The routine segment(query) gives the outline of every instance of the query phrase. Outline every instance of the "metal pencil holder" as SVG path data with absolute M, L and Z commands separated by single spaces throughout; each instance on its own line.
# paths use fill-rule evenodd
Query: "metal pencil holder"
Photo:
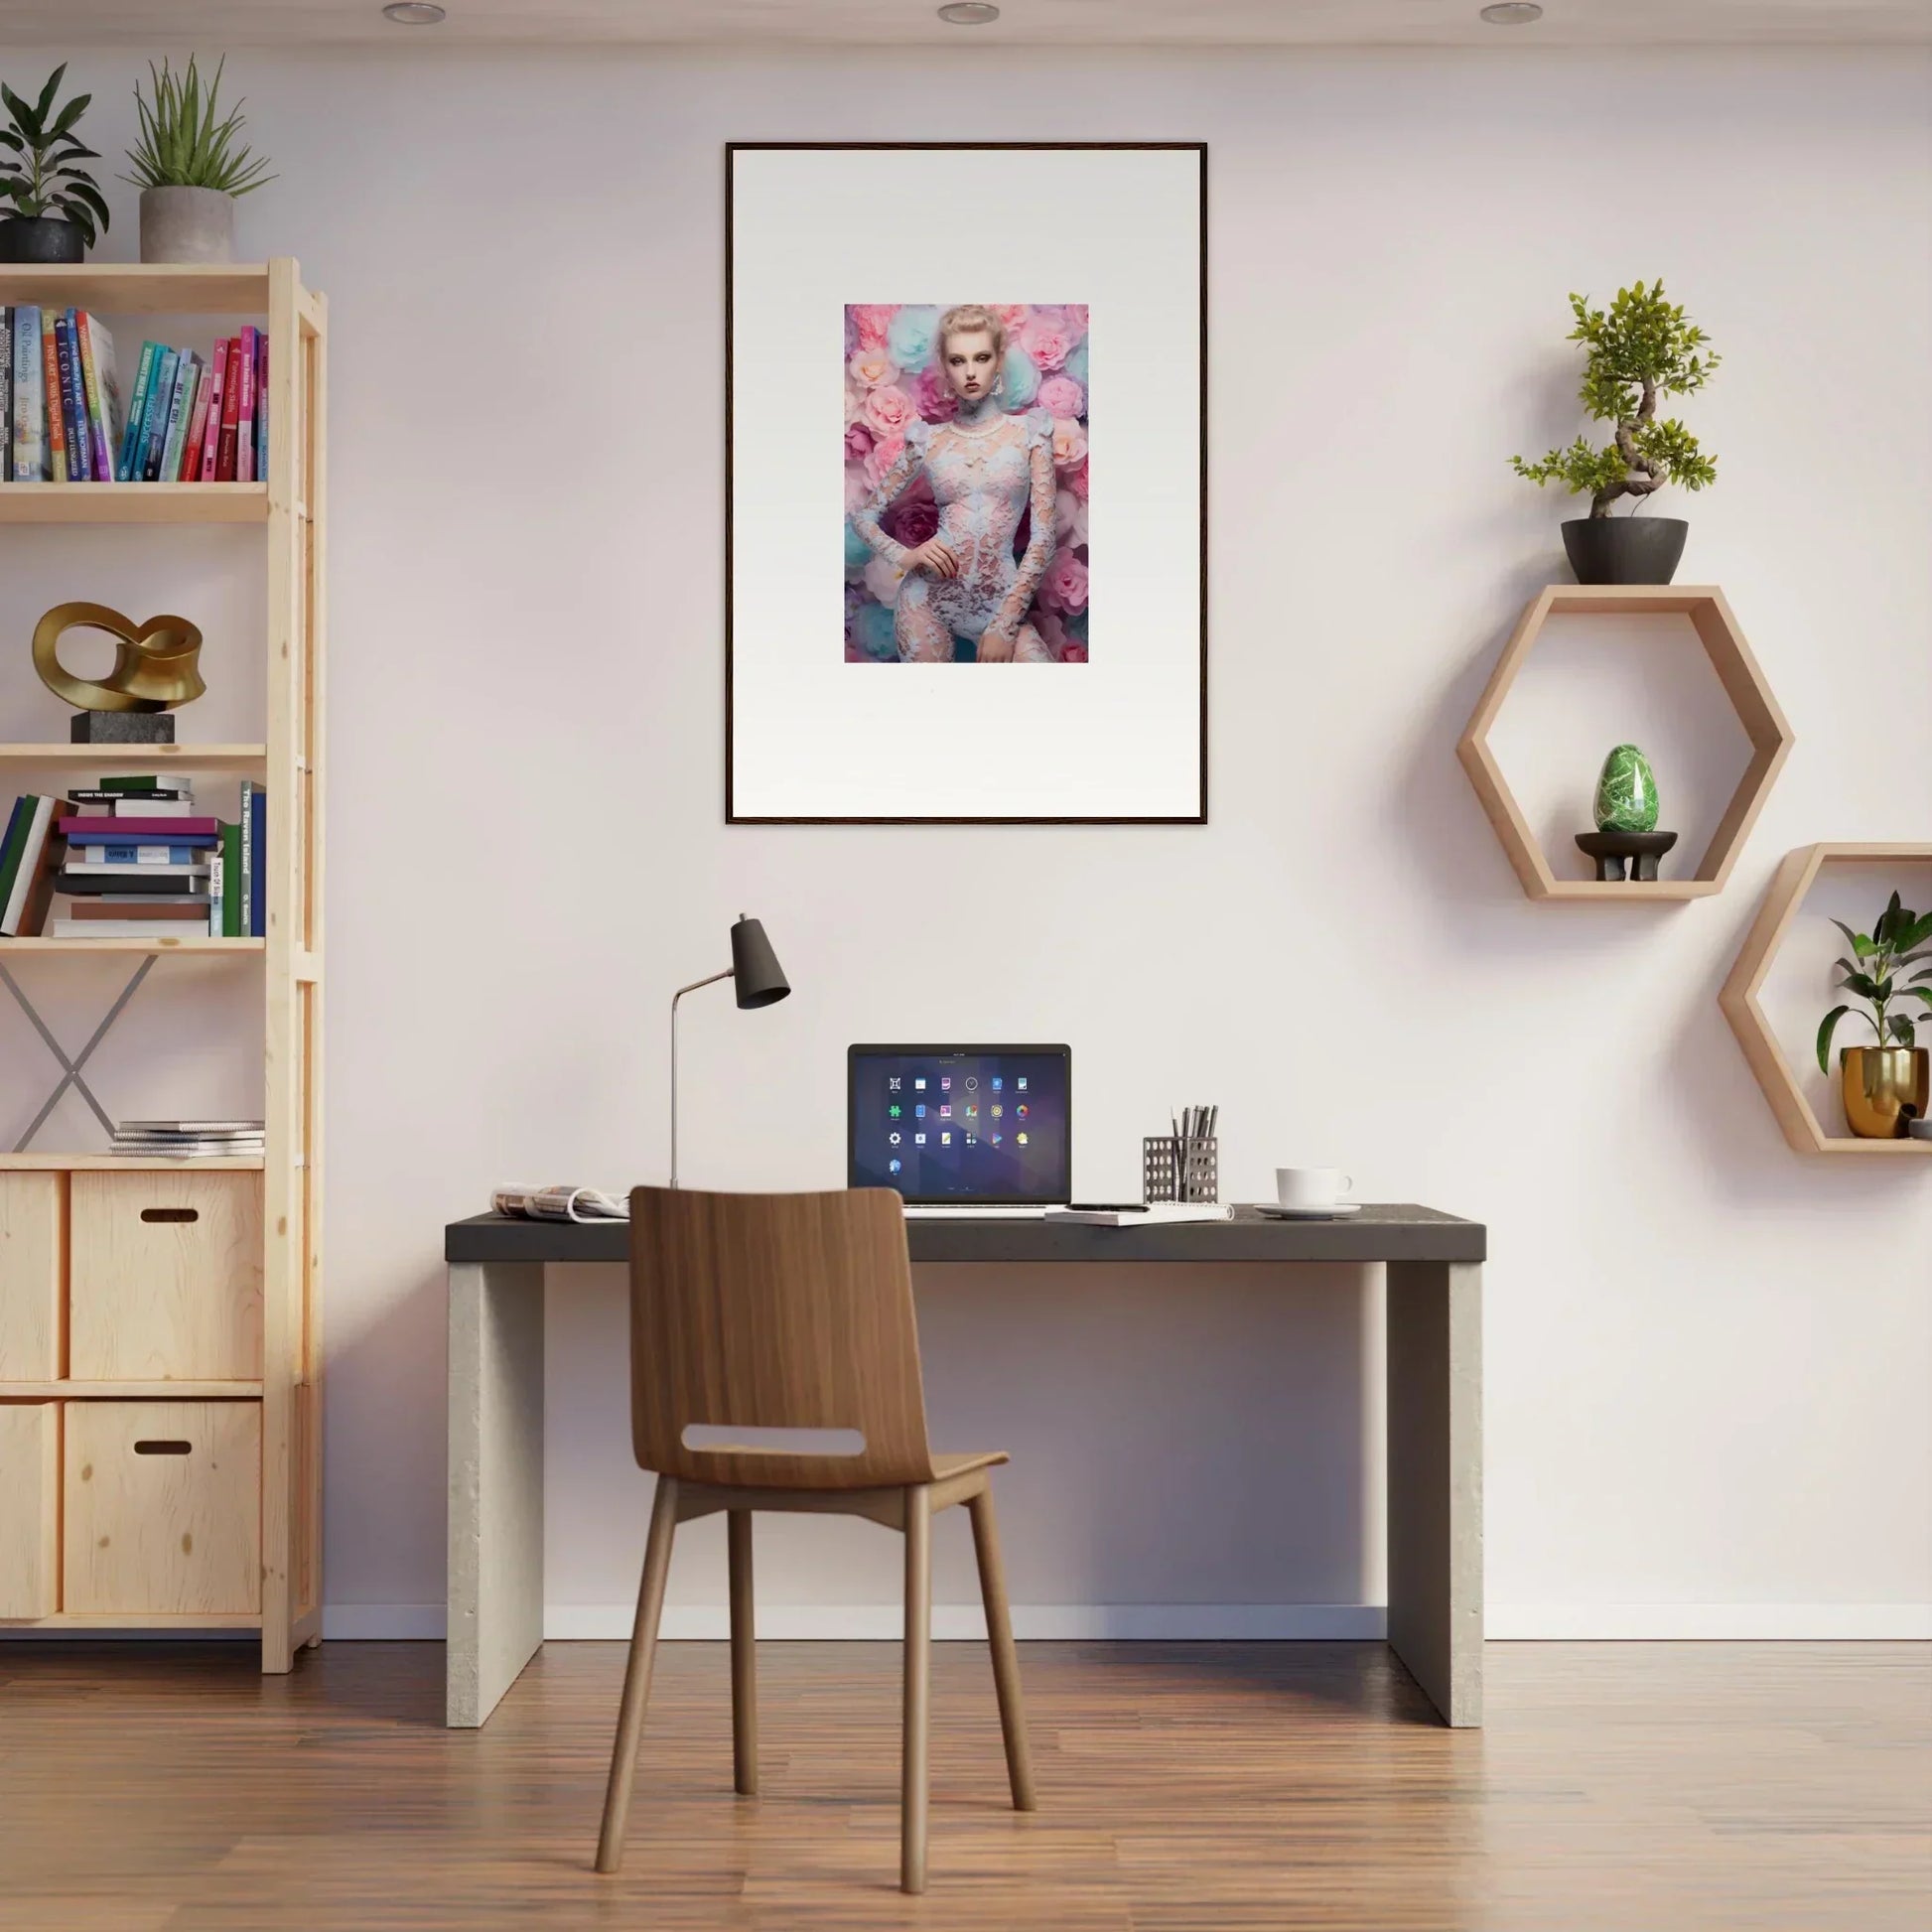
M 1143 1144 L 1143 1198 L 1145 1203 L 1214 1203 L 1218 1201 L 1218 1140 L 1211 1138 L 1177 1139 L 1173 1136 L 1145 1137 Z

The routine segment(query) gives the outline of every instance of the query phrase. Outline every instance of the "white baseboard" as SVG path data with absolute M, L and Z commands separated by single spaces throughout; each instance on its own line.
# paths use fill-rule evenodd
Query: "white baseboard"
M 1491 1604 L 1485 1611 L 1485 1635 L 1493 1641 L 1932 1641 L 1932 1604 Z M 1209 1640 L 1376 1640 L 1386 1635 L 1386 1611 L 1379 1605 L 1017 1605 L 1012 1616 L 1020 1639 Z M 791 1606 L 759 1605 L 759 1635 L 789 1640 L 894 1639 L 900 1634 L 895 1605 Z M 324 1634 L 328 1640 L 442 1640 L 445 1627 L 444 1604 L 332 1604 L 325 1609 Z M 632 1605 L 549 1606 L 545 1636 L 555 1639 L 623 1640 L 629 1635 Z M 718 1640 L 729 1635 L 725 1606 L 671 1605 L 663 1613 L 666 1640 Z M 982 1637 L 985 1631 L 977 1604 L 935 1605 L 933 1635 L 942 1640 Z
M 1653 1604 L 1488 1604 L 1484 1612 L 1485 1637 L 1491 1640 L 1612 1641 L 1911 1641 L 1932 1639 L 1932 1604 L 1679 1603 Z

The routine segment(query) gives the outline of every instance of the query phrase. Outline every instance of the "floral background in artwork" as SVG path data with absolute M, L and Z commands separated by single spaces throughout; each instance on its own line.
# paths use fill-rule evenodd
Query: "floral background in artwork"
M 870 551 L 848 521 L 898 458 L 908 425 L 917 417 L 934 424 L 949 420 L 957 409 L 936 361 L 936 333 L 943 305 L 856 304 L 845 309 L 845 654 L 848 661 L 898 662 L 892 619 L 899 572 Z M 1088 313 L 1085 305 L 987 304 L 1007 325 L 1003 402 L 1011 414 L 1043 408 L 1052 416 L 1056 476 L 1055 554 L 1036 593 L 1031 621 L 1063 662 L 1086 662 L 1088 652 Z M 935 534 L 938 510 L 922 476 L 886 511 L 882 525 L 897 542 L 913 547 Z M 1031 511 L 1016 533 L 1016 557 L 1031 539 Z

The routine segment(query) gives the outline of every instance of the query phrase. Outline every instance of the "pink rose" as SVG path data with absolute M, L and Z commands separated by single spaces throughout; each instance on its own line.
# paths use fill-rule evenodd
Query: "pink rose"
M 904 391 L 897 387 L 883 387 L 868 392 L 863 409 L 864 419 L 878 437 L 901 440 L 917 414 L 912 400 Z
M 846 466 L 844 490 L 845 510 L 848 516 L 860 509 L 869 499 L 872 492 L 864 468 L 857 463 Z
M 1054 556 L 1040 583 L 1037 600 L 1047 609 L 1063 612 L 1076 612 L 1086 608 L 1089 586 L 1087 565 L 1069 551 L 1061 551 Z
M 863 581 L 867 590 L 875 601 L 890 608 L 894 605 L 904 573 L 901 568 L 883 556 L 875 556 L 863 572 Z
M 1052 426 L 1052 443 L 1053 461 L 1056 469 L 1069 471 L 1084 463 L 1088 452 L 1087 433 L 1078 422 L 1068 419 L 1056 419 Z
M 918 414 L 929 423 L 949 422 L 957 415 L 958 401 L 938 368 L 928 363 L 915 377 L 913 393 Z
M 1022 345 L 1035 364 L 1043 371 L 1058 370 L 1074 346 L 1065 328 L 1055 321 L 1043 318 L 1036 311 L 1021 334 Z
M 863 460 L 873 448 L 874 439 L 869 429 L 862 423 L 853 423 L 847 427 L 845 438 L 845 454 L 848 460 L 855 461 Z
M 1026 325 L 1031 313 L 1029 305 L 1023 304 L 986 304 L 989 312 L 1001 320 L 1010 337 L 1016 336 Z
M 1084 461 L 1062 473 L 1057 482 L 1084 503 L 1089 500 L 1089 484 L 1088 464 Z
M 852 380 L 848 374 L 844 384 L 844 420 L 848 425 L 860 419 L 863 412 L 866 398 L 869 392 Z
M 1076 419 L 1083 415 L 1086 405 L 1085 393 L 1080 383 L 1064 373 L 1050 375 L 1039 384 L 1035 403 L 1056 419 Z
M 1035 628 L 1056 659 L 1064 656 L 1069 644 L 1060 617 L 1051 612 L 1035 608 L 1031 620 Z
M 1054 508 L 1054 531 L 1056 544 L 1069 547 L 1081 545 L 1087 541 L 1087 506 L 1069 490 L 1062 488 L 1056 492 Z
M 884 347 L 897 305 L 861 304 L 848 306 L 847 315 L 854 334 L 855 345 L 866 350 Z
M 887 435 L 879 438 L 864 459 L 863 474 L 868 484 L 874 489 L 878 488 L 896 466 L 904 450 L 904 439 L 902 435 Z
M 897 380 L 898 369 L 882 347 L 860 348 L 849 360 L 848 369 L 852 381 L 863 390 L 869 391 Z
M 1089 306 L 1085 304 L 1070 304 L 1064 306 L 1061 312 L 1063 321 L 1069 335 L 1076 344 L 1089 333 Z
M 1087 645 L 1070 641 L 1062 654 L 1062 661 L 1072 663 L 1085 663 L 1089 661 Z

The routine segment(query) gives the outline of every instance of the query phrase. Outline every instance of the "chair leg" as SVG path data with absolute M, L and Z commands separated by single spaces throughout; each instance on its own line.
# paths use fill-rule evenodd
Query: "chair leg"
M 758 1738 L 753 1551 L 753 1513 L 748 1510 L 728 1511 L 728 1544 L 735 1790 L 742 1795 L 758 1794 Z
M 910 1894 L 924 1893 L 926 1883 L 929 1730 L 930 1580 L 931 1515 L 929 1487 L 909 1484 L 904 1491 L 905 1536 L 901 1812 L 901 1891 Z
M 617 1872 L 621 1863 L 636 1761 L 677 1517 L 677 1481 L 659 1474 L 647 1541 L 634 1627 L 630 1645 L 596 1863 L 598 1872 Z
M 1011 1629 L 1008 1594 L 990 1485 L 968 1500 L 984 1605 L 995 1684 L 1014 1808 L 1032 1812 L 1036 1806 L 1016 1649 Z

